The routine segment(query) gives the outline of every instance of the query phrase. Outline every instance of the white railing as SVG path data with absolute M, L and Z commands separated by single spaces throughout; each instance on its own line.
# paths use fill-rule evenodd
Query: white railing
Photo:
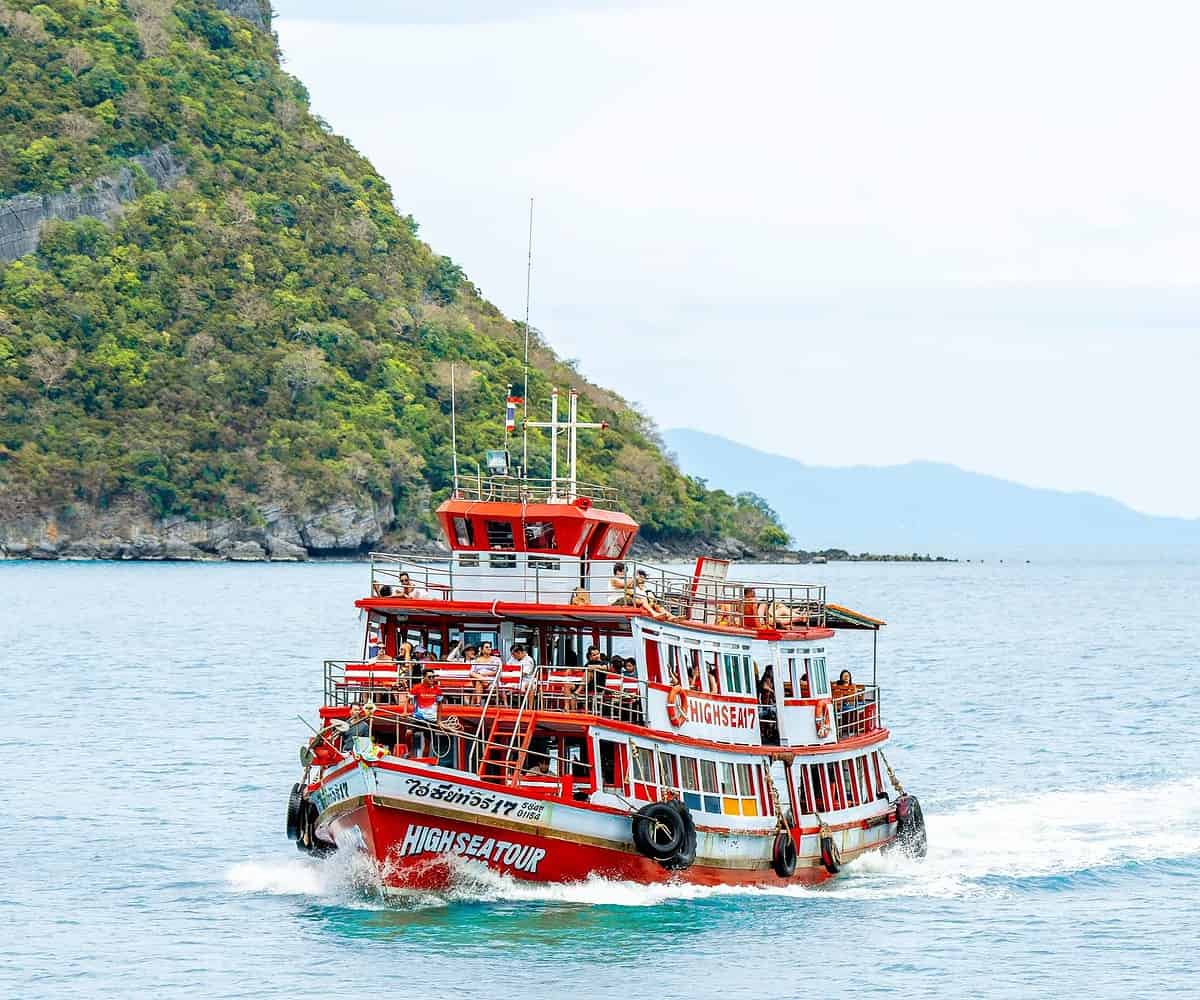
M 482 552 L 457 552 L 453 559 L 417 554 L 371 552 L 371 591 L 373 596 L 486 603 L 495 600 L 520 600 L 559 606 L 571 604 L 621 606 L 680 621 L 750 628 L 788 628 L 826 625 L 825 588 L 821 585 L 701 579 L 692 574 L 633 560 L 588 561 L 586 578 L 580 578 L 583 567 L 578 558 L 556 554 L 494 550 Z

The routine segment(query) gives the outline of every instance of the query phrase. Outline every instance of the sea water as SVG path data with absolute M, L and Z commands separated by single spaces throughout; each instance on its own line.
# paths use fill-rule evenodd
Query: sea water
M 1200 995 L 1200 563 L 1154 560 L 753 567 L 755 575 L 826 583 L 832 600 L 887 619 L 876 650 L 883 718 L 896 735 L 889 757 L 905 787 L 921 795 L 931 847 L 923 863 L 895 856 L 863 858 L 825 888 L 770 890 L 633 885 L 596 879 L 568 886 L 529 886 L 466 866 L 453 892 L 385 903 L 355 858 L 306 859 L 283 836 L 286 793 L 299 774 L 298 751 L 321 696 L 321 659 L 358 656 L 362 626 L 351 603 L 366 587 L 362 564 L 259 565 L 0 563 L 0 696 L 5 772 L 0 820 L 0 996 L 486 997 L 491 998 L 830 997 L 871 995 L 1105 997 Z M 875 668 L 871 634 L 849 633 L 830 642 L 831 665 L 867 682 Z

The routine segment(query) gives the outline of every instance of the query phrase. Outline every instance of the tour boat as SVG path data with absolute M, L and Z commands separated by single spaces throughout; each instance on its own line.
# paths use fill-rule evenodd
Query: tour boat
M 847 630 L 876 632 L 885 622 L 828 602 L 824 586 L 736 580 L 728 561 L 701 557 L 689 572 L 648 564 L 629 555 L 638 527 L 610 490 L 576 481 L 576 399 L 572 391 L 569 421 L 551 418 L 552 474 L 546 481 L 500 472 L 460 483 L 436 512 L 449 555 L 371 554 L 369 592 L 355 603 L 366 619 L 361 657 L 324 663 L 324 701 L 314 736 L 301 750 L 304 772 L 288 800 L 287 833 L 303 851 L 364 851 L 387 891 L 437 890 L 479 865 L 524 881 L 567 882 L 596 877 L 643 882 L 774 885 L 819 883 L 865 852 L 898 848 L 923 857 L 926 839 L 920 803 L 905 792 L 884 755 L 889 740 L 876 681 L 875 638 L 842 661 L 835 640 Z M 557 476 L 558 432 L 569 434 L 570 474 Z M 462 650 L 486 644 L 495 655 L 468 662 Z M 842 667 L 871 676 L 871 683 L 845 682 Z

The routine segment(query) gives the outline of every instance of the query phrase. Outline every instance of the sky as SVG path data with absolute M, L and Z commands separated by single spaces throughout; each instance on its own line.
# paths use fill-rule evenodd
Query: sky
M 938 460 L 1032 485 L 1107 494 L 1148 513 L 1200 517 L 1200 465 L 1194 459 L 1200 365 L 1200 130 L 1195 127 L 1200 9 L 1185 3 L 815 3 L 767 0 L 611 3 L 598 0 L 276 1 L 276 25 L 288 68 L 308 85 L 315 111 L 373 161 L 432 247 L 460 263 L 484 294 L 515 319 L 523 316 L 529 197 L 535 198 L 531 322 L 589 377 L 635 402 L 662 427 L 694 427 L 813 464 L 846 465 Z

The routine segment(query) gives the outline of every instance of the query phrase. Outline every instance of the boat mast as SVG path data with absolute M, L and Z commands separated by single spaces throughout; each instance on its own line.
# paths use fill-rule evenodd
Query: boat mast
M 527 253 L 527 273 L 524 333 L 524 376 L 522 430 L 522 478 L 528 479 L 528 434 L 529 362 L 530 322 L 530 306 L 532 255 L 533 199 L 531 195 L 529 206 L 529 219 Z
M 459 477 L 456 432 L 456 418 L 455 363 L 451 363 L 451 404 L 452 408 L 451 419 L 453 475 L 453 495 L 458 498 L 459 492 Z

